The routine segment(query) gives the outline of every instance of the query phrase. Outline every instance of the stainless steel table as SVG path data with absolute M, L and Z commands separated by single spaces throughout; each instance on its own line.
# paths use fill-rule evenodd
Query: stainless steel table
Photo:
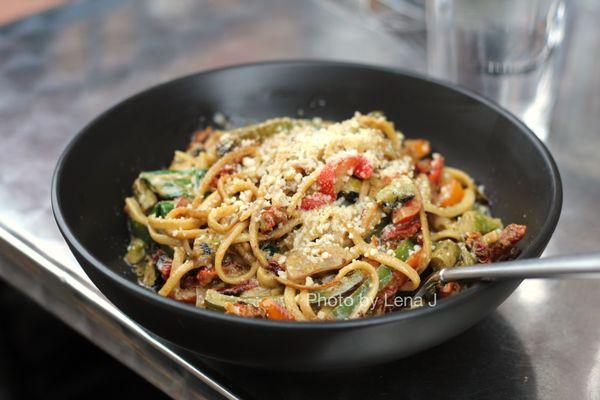
M 312 2 L 266 0 L 262 1 L 94 0 L 82 1 L 0 28 L 0 276 L 36 300 L 83 335 L 173 397 L 180 398 L 437 398 L 537 398 L 600 399 L 600 294 L 597 281 L 527 281 L 489 318 L 455 339 L 425 353 L 386 366 L 319 375 L 270 373 L 214 363 L 173 349 L 129 320 L 102 296 L 74 261 L 56 228 L 50 209 L 50 180 L 55 161 L 67 142 L 85 123 L 107 107 L 145 87 L 187 73 L 228 64 L 258 60 L 302 57 L 339 59 L 395 66 L 418 71 L 425 70 L 425 54 L 414 42 L 369 29 L 358 20 L 335 14 Z M 600 239 L 596 208 L 600 197 L 600 43 L 600 5 L 590 0 L 575 3 L 576 21 L 572 28 L 568 59 L 548 142 L 560 166 L 564 182 L 565 200 L 561 222 L 545 254 L 569 253 L 597 249 Z

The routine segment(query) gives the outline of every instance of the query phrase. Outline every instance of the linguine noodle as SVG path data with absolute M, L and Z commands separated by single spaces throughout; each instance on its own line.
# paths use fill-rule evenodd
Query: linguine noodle
M 125 259 L 139 274 L 141 284 L 157 290 L 159 295 L 192 303 L 196 306 L 247 317 L 304 321 L 350 319 L 386 313 L 403 307 L 392 302 L 404 293 L 415 291 L 430 271 L 498 260 L 514 256 L 514 245 L 525 234 L 525 226 L 511 224 L 505 228 L 499 219 L 491 217 L 485 198 L 467 173 L 445 165 L 444 156 L 432 152 L 428 140 L 406 139 L 382 114 L 374 113 L 364 115 L 357 113 L 352 119 L 336 123 L 319 120 L 276 119 L 232 130 L 207 130 L 196 133 L 187 150 L 177 152 L 169 169 L 142 172 L 133 184 L 133 195 L 124 199 L 132 236 Z M 435 294 L 444 297 L 460 292 L 463 285 L 440 286 Z

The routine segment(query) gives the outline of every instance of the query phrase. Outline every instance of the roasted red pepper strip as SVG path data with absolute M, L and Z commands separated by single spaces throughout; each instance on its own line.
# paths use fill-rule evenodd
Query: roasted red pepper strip
M 417 171 L 421 173 L 425 173 L 428 177 L 431 183 L 438 184 L 440 180 L 442 171 L 444 167 L 445 163 L 444 157 L 435 152 L 431 160 L 427 159 L 419 161 L 416 165 Z
M 399 224 L 390 224 L 383 228 L 381 235 L 381 239 L 385 241 L 393 239 L 404 239 L 412 236 L 416 234 L 421 228 L 420 218 L 416 217 L 412 219 Z
M 373 167 L 369 160 L 365 157 L 360 155 L 353 155 L 347 157 L 334 160 L 327 163 L 319 175 L 317 180 L 319 187 L 319 191 L 304 198 L 301 203 L 301 209 L 305 210 L 309 210 L 321 207 L 334 201 L 336 197 L 336 191 L 335 184 L 343 175 L 351 171 L 352 175 L 360 179 L 369 179 L 373 171 Z
M 394 224 L 400 224 L 409 220 L 413 219 L 418 214 L 421 209 L 421 203 L 417 198 L 413 198 L 413 199 L 401 206 L 395 209 L 392 214 L 392 220 Z
M 464 190 L 462 186 L 459 181 L 455 179 L 451 179 L 449 182 L 445 183 L 441 186 L 438 198 L 438 202 L 441 206 L 446 207 L 454 205 L 460 202 L 464 196 Z
M 343 158 L 334 160 L 327 163 L 321 172 L 318 178 L 318 183 L 320 188 L 320 192 L 331 197 L 333 202 L 336 196 L 335 189 L 335 185 L 336 181 L 349 171 L 352 171 L 352 175 L 360 179 L 369 179 L 371 176 L 373 171 L 373 167 L 369 160 L 363 156 L 359 155 L 353 155 Z
M 374 301 L 374 307 L 384 312 L 390 311 L 394 308 L 394 304 L 389 304 L 387 299 L 391 299 L 396 296 L 397 293 L 400 289 L 408 280 L 407 276 L 395 270 L 392 273 L 392 279 L 384 288 L 379 291 Z M 412 254 L 406 261 L 413 269 L 416 269 L 420 261 L 423 251 L 422 250 Z
M 260 307 L 264 310 L 266 318 L 273 320 L 295 320 L 294 316 L 283 306 L 274 300 L 267 298 L 260 303 Z
M 362 156 L 358 156 L 358 160 L 356 165 L 354 168 L 353 176 L 354 176 L 362 180 L 369 179 L 373 172 L 373 167 L 369 160 Z
M 403 144 L 410 156 L 416 161 L 421 159 L 428 155 L 431 151 L 430 141 L 422 139 L 406 139 Z
M 420 249 L 420 251 L 412 253 L 406 261 L 406 263 L 414 269 L 416 269 L 421 261 L 422 256 L 424 255 L 424 251 Z
M 334 198 L 331 196 L 324 194 L 320 192 L 316 192 L 302 199 L 301 206 L 301 210 L 311 210 L 317 208 L 333 202 Z
M 431 163 L 431 171 L 429 175 L 429 178 L 432 183 L 438 184 L 440 180 L 442 171 L 444 167 L 445 161 L 444 157 L 436 153 L 433 156 Z
M 201 267 L 198 272 L 196 276 L 197 279 L 201 286 L 207 286 L 217 275 L 217 273 L 215 269 L 210 267 Z

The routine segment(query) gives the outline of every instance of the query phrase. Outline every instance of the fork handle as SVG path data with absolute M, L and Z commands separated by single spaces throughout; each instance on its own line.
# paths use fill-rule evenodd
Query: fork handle
M 600 252 L 592 252 L 566 256 L 551 257 L 538 259 L 526 259 L 495 263 L 491 265 L 485 265 L 469 266 L 451 269 L 443 269 L 439 271 L 440 284 L 452 281 L 475 279 L 490 280 L 513 279 L 538 278 L 564 277 L 571 278 L 588 278 L 595 273 L 600 273 Z M 600 278 L 600 275 L 596 275 L 595 278 Z

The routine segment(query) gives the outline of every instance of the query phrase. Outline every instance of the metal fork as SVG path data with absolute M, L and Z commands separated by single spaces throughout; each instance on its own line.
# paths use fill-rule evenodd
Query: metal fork
M 488 281 L 508 279 L 551 278 L 563 277 L 570 278 L 588 278 L 595 274 L 600 273 L 600 252 L 594 252 L 565 256 L 561 256 L 536 259 L 526 259 L 495 263 L 491 264 L 442 269 L 432 274 L 415 294 L 414 298 L 426 299 L 434 291 L 437 286 L 453 281 L 474 280 Z M 597 274 L 594 278 L 600 278 Z

